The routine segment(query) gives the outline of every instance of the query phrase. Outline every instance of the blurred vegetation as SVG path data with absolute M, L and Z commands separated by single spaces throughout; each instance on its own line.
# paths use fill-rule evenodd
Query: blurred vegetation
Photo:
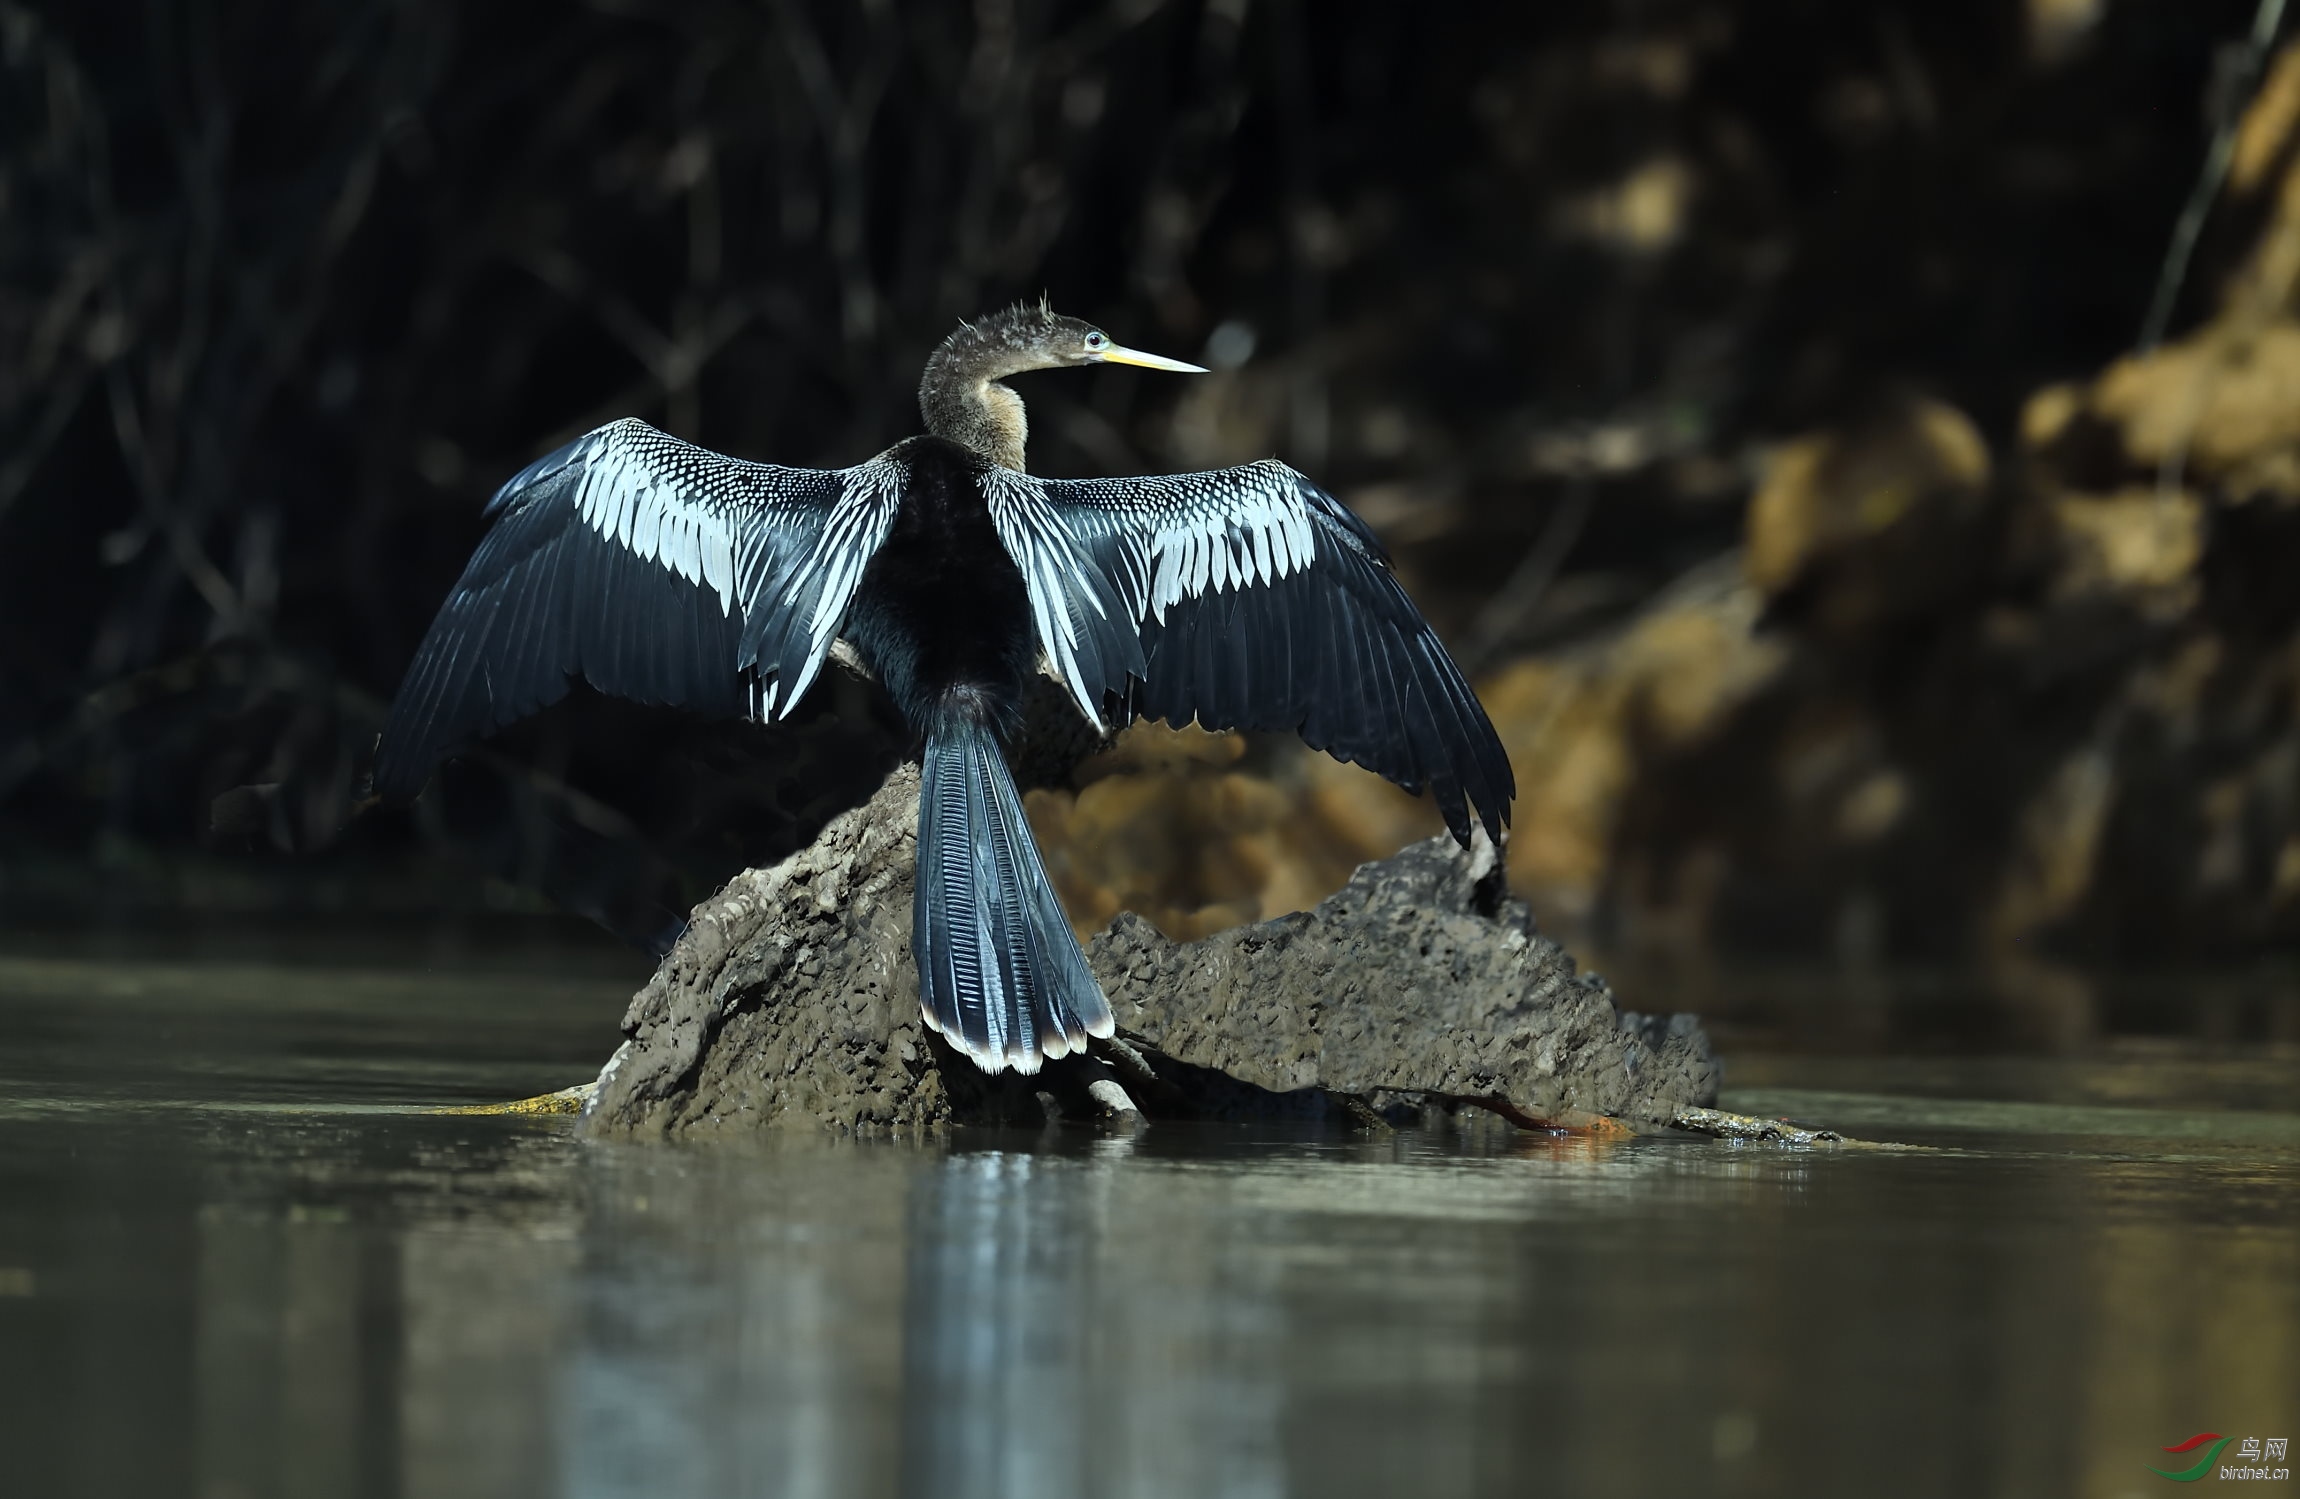
M 1398 6 L 1282 0 L 517 2 L 0 1 L 0 902 L 19 915 L 91 904 L 452 909 L 549 897 L 639 936 L 736 867 L 782 854 L 865 793 L 907 746 L 871 688 L 841 680 L 789 726 L 707 725 L 580 696 L 454 766 L 415 809 L 349 817 L 383 706 L 503 476 L 567 436 L 624 413 L 742 456 L 839 465 L 914 431 L 917 369 L 952 320 L 1039 291 L 1133 343 L 1215 365 L 1192 383 L 1113 371 L 1030 379 L 1035 468 L 1059 474 L 1195 467 L 1279 454 L 1331 486 L 1388 537 L 1413 590 L 1480 680 L 1524 785 L 1510 869 L 1545 920 L 1623 951 L 2024 965 L 2051 953 L 2130 961 L 2260 953 L 2300 937 L 2300 611 L 2289 579 L 2300 554 L 2300 60 L 2246 49 L 2255 4 L 2052 0 Z M 1307 903 L 1435 820 L 1370 778 L 1275 741 L 1139 732 L 1031 805 L 1079 922 L 1131 906 L 1185 935 Z M 2167 244 L 2223 126 L 2228 148 L 2192 257 L 2167 279 Z M 2170 341 L 2132 354 L 2161 284 Z

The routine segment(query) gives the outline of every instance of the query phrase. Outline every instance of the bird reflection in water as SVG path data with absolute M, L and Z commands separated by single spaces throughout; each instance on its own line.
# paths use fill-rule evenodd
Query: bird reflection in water
M 1135 1145 L 1124 1138 L 1101 1140 L 1085 1162 L 1015 1150 L 956 1153 L 915 1186 L 903 1316 L 903 1492 L 970 1499 L 1029 1494 L 1284 1494 L 1282 1399 L 1264 1364 L 1279 1339 L 1267 1286 L 1226 1282 L 1209 1264 L 1193 1295 L 1156 1296 L 1152 1288 L 1105 1284 L 1124 1275 L 1129 1256 L 1106 1240 L 1124 1230 L 1125 1212 L 1110 1201 L 1115 1170 Z M 1073 1176 L 1066 1190 L 1048 1190 L 1053 1174 Z

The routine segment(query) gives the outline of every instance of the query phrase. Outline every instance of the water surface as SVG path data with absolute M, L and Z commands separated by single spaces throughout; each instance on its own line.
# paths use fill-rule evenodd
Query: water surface
M 1381 1137 L 1161 1126 L 1132 1141 L 1072 1130 L 908 1145 L 780 1137 L 741 1147 L 582 1144 L 562 1120 L 434 1113 L 577 1081 L 610 1044 L 630 976 L 522 962 L 428 966 L 404 951 L 365 966 L 46 951 L 0 957 L 0 1434 L 13 1492 L 31 1495 L 885 1495 L 2150 1494 L 2180 1492 L 2142 1466 L 2197 1431 L 2300 1437 L 2300 1059 L 2289 1049 L 2133 1042 L 2070 1058 L 1734 1057 L 1727 1105 L 1802 1117 L 1922 1150 L 1786 1149 L 1671 1137 L 1606 1142 L 1486 1131 Z

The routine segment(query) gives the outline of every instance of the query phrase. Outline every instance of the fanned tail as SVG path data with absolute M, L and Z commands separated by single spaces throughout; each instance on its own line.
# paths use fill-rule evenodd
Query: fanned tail
M 953 694 L 938 713 L 927 736 L 921 784 L 913 939 L 925 1020 L 987 1072 L 1036 1073 L 1042 1060 L 1084 1050 L 1089 1037 L 1114 1034 L 1111 1011 L 1063 914 L 1032 837 L 1015 785 L 988 716 L 965 694 Z

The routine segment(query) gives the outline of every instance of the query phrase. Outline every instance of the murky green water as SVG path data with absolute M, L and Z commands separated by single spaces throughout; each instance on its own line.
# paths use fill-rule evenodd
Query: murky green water
M 2142 1466 L 2195 1432 L 2300 1437 L 2300 1058 L 2288 1047 L 2106 1046 L 2078 1059 L 1738 1058 L 1728 1105 L 1797 1115 L 1927 1150 L 1785 1150 L 1685 1139 L 1359 1138 L 1160 1128 L 1132 1142 L 1071 1133 L 901 1147 L 786 1139 L 752 1148 L 604 1148 L 575 1142 L 562 1121 L 425 1113 L 577 1081 L 608 1044 L 627 984 L 501 964 L 364 968 L 51 956 L 0 962 L 0 1491 L 13 1495 L 1282 1495 L 2142 1495 L 2184 1492 Z

